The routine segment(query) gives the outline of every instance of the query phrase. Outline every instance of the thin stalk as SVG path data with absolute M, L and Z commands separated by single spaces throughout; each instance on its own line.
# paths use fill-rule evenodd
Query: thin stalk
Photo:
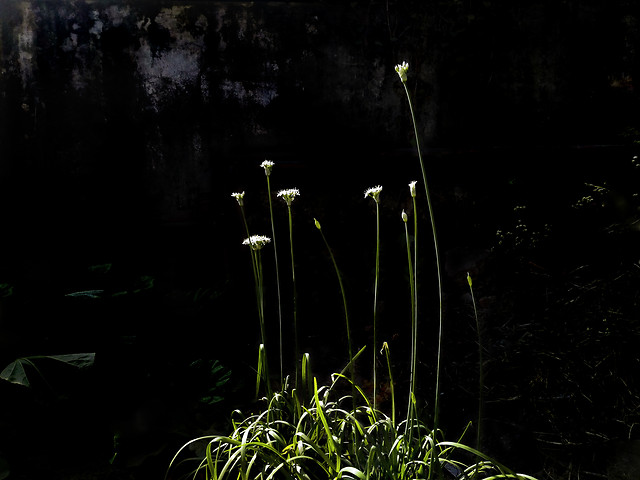
M 260 298 L 258 292 L 258 280 L 257 267 L 256 256 L 255 252 L 253 248 L 249 248 L 251 259 L 253 273 L 254 279 L 254 284 L 256 297 L 258 304 L 258 308 L 260 308 Z M 240 209 L 243 222 L 247 238 L 251 238 L 250 232 L 248 226 L 244 209 L 244 205 L 240 204 Z
M 476 444 L 476 450 L 481 450 L 481 441 L 484 401 L 484 370 L 482 333 L 478 314 L 472 285 L 472 280 L 468 272 L 467 274 L 467 279 L 471 295 L 475 318 L 478 341 L 479 376 L 479 384 L 478 389 L 479 393 L 478 398 L 478 418 Z
M 440 369 L 442 342 L 443 326 L 443 303 L 442 280 L 440 260 L 434 212 L 427 181 L 427 178 L 421 151 L 418 130 L 410 94 L 405 81 L 402 81 L 403 86 L 406 94 L 410 110 L 415 137 L 417 151 L 422 175 L 431 223 L 432 231 L 438 283 L 439 317 L 438 347 L 437 352 L 436 381 L 434 409 L 433 434 L 433 440 L 435 443 L 438 429 L 439 417 L 440 375 Z M 432 466 L 435 459 L 431 454 L 431 460 Z M 429 478 L 431 478 L 432 467 L 429 473 Z
M 403 214 L 407 252 L 411 307 L 411 330 L 410 373 L 410 388 L 407 411 L 407 421 L 405 425 L 405 437 L 410 445 L 413 432 L 413 424 L 415 417 L 414 412 L 415 384 L 416 377 L 415 372 L 416 362 L 415 364 L 416 355 L 415 326 L 416 322 L 415 309 L 416 311 L 415 294 L 414 271 L 412 262 L 409 233 L 407 223 L 407 217 L 404 211 Z
M 264 311 L 264 304 L 263 271 L 260 249 L 254 251 L 255 252 L 258 280 L 259 313 L 259 318 L 261 337 L 261 344 L 262 362 L 261 360 L 262 373 L 265 383 L 266 392 L 268 397 L 271 398 L 271 390 L 267 351 L 266 334 Z
M 297 323 L 297 292 L 296 285 L 295 268 L 293 244 L 292 212 L 290 203 L 288 203 L 289 236 L 292 275 L 293 295 L 293 315 L 294 337 L 295 373 L 295 382 L 296 388 L 298 388 L 299 376 L 299 367 L 298 369 L 299 355 L 298 330 Z
M 377 338 L 377 299 L 378 293 L 379 271 L 380 245 L 380 224 L 379 203 L 376 198 L 376 254 L 375 271 L 374 294 L 373 317 L 373 408 L 376 409 L 377 401 L 376 397 L 377 395 Z
M 348 347 L 349 362 L 351 379 L 352 385 L 354 381 L 354 371 L 352 347 L 351 333 L 350 328 L 347 305 L 346 296 L 341 274 L 332 251 L 322 231 L 320 223 L 315 218 L 314 220 L 315 224 L 320 233 L 330 255 L 338 280 L 342 296 L 344 309 Z
M 279 337 L 280 376 L 280 385 L 283 385 L 284 374 L 283 373 L 283 344 L 282 321 L 282 311 L 281 296 L 280 281 L 277 251 L 275 228 L 270 185 L 269 175 L 266 175 L 268 193 L 270 217 L 271 223 L 274 256 L 276 277 L 277 298 L 278 304 Z
M 389 378 L 391 394 L 392 406 L 392 425 L 394 429 L 396 425 L 395 414 L 395 399 L 394 384 L 391 365 L 390 356 L 390 350 L 387 342 L 384 342 L 380 353 L 385 352 L 388 369 Z

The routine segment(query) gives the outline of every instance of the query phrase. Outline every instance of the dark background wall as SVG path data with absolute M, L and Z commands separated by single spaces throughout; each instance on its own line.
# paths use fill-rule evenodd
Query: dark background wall
M 365 224 L 372 235 L 370 204 L 361 202 L 363 190 L 384 183 L 383 224 L 398 222 L 400 209 L 408 206 L 406 184 L 419 176 L 407 103 L 393 66 L 405 60 L 410 63 L 409 87 L 414 99 L 448 264 L 474 269 L 494 239 L 500 216 L 512 214 L 514 203 L 537 197 L 547 215 L 559 215 L 558 202 L 567 198 L 567 181 L 581 184 L 588 172 L 605 172 L 628 153 L 621 145 L 637 137 L 640 28 L 640 5 L 628 0 L 483 1 L 467 0 L 268 2 L 201 1 L 3 0 L 0 11 L 0 282 L 13 286 L 13 294 L 0 301 L 0 366 L 20 355 L 97 350 L 101 365 L 91 390 L 76 392 L 82 419 L 101 418 L 92 434 L 100 460 L 113 454 L 111 433 L 120 432 L 147 448 L 142 459 L 153 456 L 160 433 L 181 427 L 178 444 L 185 436 L 185 398 L 192 394 L 181 372 L 192 358 L 228 359 L 239 352 L 255 352 L 254 305 L 243 297 L 251 280 L 245 251 L 238 246 L 244 235 L 231 192 L 246 190 L 248 219 L 257 232 L 268 233 L 264 175 L 258 165 L 266 158 L 276 161 L 272 188 L 300 187 L 303 195 L 295 202 L 297 226 L 301 316 L 335 319 L 342 306 L 308 287 L 334 281 L 311 221 L 317 216 L 333 239 L 353 297 L 362 291 L 365 303 L 352 306 L 361 341 L 366 341 L 370 301 L 359 279 L 370 280 L 371 252 L 358 243 Z M 1 425 L 24 443 L 61 412 L 41 409 L 40 399 L 18 397 L 13 406 L 36 420 L 28 428 L 11 418 Z M 341 366 L 344 357 L 328 351 L 341 324 L 339 317 L 330 328 L 333 339 L 321 337 L 309 327 L 308 343 L 323 363 Z M 93 288 L 106 290 L 101 303 L 79 303 L 65 294 Z M 386 262 L 383 269 L 390 290 L 403 270 Z M 395 329 L 395 301 L 388 300 L 379 313 Z M 403 231 L 387 234 L 386 244 L 402 253 Z M 246 381 L 254 357 L 235 370 L 234 382 Z M 73 420 L 56 426 L 76 436 L 88 433 Z M 449 278 L 451 304 L 461 299 L 460 281 Z M 16 442 L 7 434 L 0 449 L 18 456 Z M 175 443 L 166 443 L 157 470 L 163 469 Z M 46 471 L 32 457 L 27 457 L 25 470 Z M 286 229 L 286 216 L 281 204 L 276 219 Z
M 636 124 L 637 82 L 638 12 L 634 2 L 576 1 L 544 2 L 458 1 L 402 2 L 198 2 L 10 1 L 2 2 L 1 144 L 4 205 L 16 202 L 40 216 L 75 223 L 76 218 L 103 217 L 102 223 L 155 219 L 165 222 L 184 222 L 208 215 L 238 179 L 233 176 L 247 161 L 281 154 L 303 164 L 344 155 L 348 162 L 341 168 L 364 169 L 371 156 L 407 146 L 412 137 L 404 99 L 392 66 L 406 59 L 411 65 L 410 87 L 415 95 L 425 145 L 449 148 L 511 146 L 526 149 L 533 145 L 618 143 L 621 131 Z

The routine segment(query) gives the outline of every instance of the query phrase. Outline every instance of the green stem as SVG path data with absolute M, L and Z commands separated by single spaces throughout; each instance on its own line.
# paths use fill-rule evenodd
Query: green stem
M 380 223 L 379 204 L 376 199 L 376 254 L 375 271 L 374 294 L 373 317 L 373 408 L 376 409 L 377 401 L 377 332 L 377 299 L 378 293 L 379 271 L 380 236 Z
M 254 285 L 257 302 L 259 307 L 260 300 L 258 293 L 258 279 L 257 270 L 256 255 L 251 245 L 249 245 L 249 250 L 251 257 L 252 267 L 254 279 Z M 240 208 L 243 222 L 245 229 L 246 234 L 248 239 L 252 238 L 251 237 L 243 206 L 241 204 Z
M 295 268 L 293 244 L 292 210 L 290 204 L 288 204 L 289 235 L 292 277 L 293 293 L 293 315 L 294 337 L 295 373 L 295 382 L 296 388 L 298 388 L 299 376 L 299 371 L 298 367 L 299 357 L 298 331 L 297 324 L 297 292 L 296 285 Z
M 408 444 L 410 444 L 413 431 L 414 412 L 413 405 L 413 400 L 415 397 L 415 360 L 416 356 L 415 329 L 416 318 L 415 315 L 415 295 L 414 272 L 412 264 L 410 241 L 407 223 L 404 223 L 408 263 L 410 291 L 411 307 L 411 338 L 410 388 L 407 411 L 407 421 L 405 425 L 405 436 L 408 440 Z
M 280 384 L 283 385 L 283 380 L 284 376 L 283 371 L 283 345 L 282 322 L 282 310 L 281 299 L 280 280 L 278 262 L 276 240 L 275 228 L 273 211 L 269 175 L 266 176 L 268 191 L 269 206 L 273 243 L 274 258 L 275 264 L 276 280 L 278 307 L 279 333 L 279 344 L 280 366 Z
M 316 226 L 320 232 L 331 258 L 338 280 L 342 296 L 344 309 L 344 313 L 346 326 L 350 370 L 352 385 L 354 381 L 354 371 L 352 347 L 351 333 L 347 305 L 346 296 L 341 274 L 332 251 L 321 229 L 318 221 L 314 219 Z
M 467 278 L 472 300 L 476 325 L 478 340 L 479 377 L 479 384 L 478 391 L 479 389 L 478 406 L 478 419 L 476 443 L 476 450 L 481 450 L 481 438 L 483 414 L 484 392 L 484 373 L 482 333 L 472 285 L 472 280 L 468 272 L 467 274 Z
M 431 223 L 438 282 L 439 318 L 438 346 L 437 353 L 436 380 L 434 410 L 433 433 L 433 441 L 436 442 L 436 437 L 438 429 L 439 415 L 440 375 L 440 369 L 443 326 L 443 305 L 442 282 L 440 259 L 437 237 L 435 219 L 432 203 L 430 196 L 426 174 L 420 146 L 419 136 L 414 112 L 410 94 L 405 82 L 402 82 L 408 100 L 414 131 L 416 144 L 427 201 Z M 433 453 L 431 456 L 431 467 L 435 459 Z M 430 468 L 429 477 L 430 479 L 433 468 Z
M 259 310 L 259 316 L 262 347 L 263 359 L 263 365 L 264 367 L 262 373 L 268 398 L 271 398 L 271 390 L 266 343 L 266 333 L 264 311 L 264 300 L 263 277 L 263 270 L 260 250 L 255 250 L 255 255 L 257 268 L 258 282 Z

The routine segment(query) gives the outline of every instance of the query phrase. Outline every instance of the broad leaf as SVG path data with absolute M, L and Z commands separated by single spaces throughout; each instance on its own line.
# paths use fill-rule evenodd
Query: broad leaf
M 18 359 L 8 365 L 0 374 L 0 378 L 9 382 L 29 387 L 30 383 L 26 374 L 24 367 L 24 363 L 32 363 L 27 360 L 23 359 Z
M 93 365 L 95 360 L 95 353 L 79 353 L 77 354 L 70 354 L 43 356 L 35 356 L 19 358 L 6 366 L 0 374 L 0 379 L 28 387 L 32 386 L 31 385 L 25 369 L 25 365 L 29 365 L 39 373 L 39 370 L 32 361 L 38 359 L 49 359 L 58 361 L 77 368 L 86 368 Z

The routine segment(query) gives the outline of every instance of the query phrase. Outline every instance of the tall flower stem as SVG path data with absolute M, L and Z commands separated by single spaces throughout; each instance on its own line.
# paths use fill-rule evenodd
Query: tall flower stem
M 425 191 L 431 223 L 433 237 L 433 241 L 438 283 L 439 319 L 436 377 L 435 399 L 434 404 L 433 437 L 435 443 L 438 430 L 439 417 L 440 377 L 440 366 L 442 346 L 443 324 L 443 304 L 442 281 L 440 258 L 434 212 L 429 190 L 425 168 L 421 150 L 418 129 L 410 93 L 406 84 L 407 78 L 406 73 L 408 69 L 408 64 L 404 63 L 395 67 L 402 82 L 408 102 L 414 131 L 417 152 L 424 184 Z M 430 468 L 429 477 L 430 479 L 433 468 Z M 434 461 L 433 454 L 430 461 Z
M 293 242 L 293 234 L 292 211 L 291 207 L 294 199 L 301 194 L 297 187 L 278 191 L 277 196 L 281 198 L 286 202 L 288 211 L 289 239 L 292 277 L 293 301 L 293 316 L 294 338 L 295 386 L 297 389 L 299 386 L 300 376 L 299 361 L 299 344 L 297 322 L 297 296 Z
M 261 377 L 264 379 L 266 392 L 270 398 L 271 392 L 270 378 L 267 358 L 265 317 L 264 314 L 264 293 L 263 272 L 261 252 L 262 247 L 271 242 L 270 238 L 259 235 L 253 235 L 243 241 L 243 245 L 248 245 L 252 251 L 252 257 L 254 261 L 256 284 L 256 290 L 261 341 L 259 353 L 258 377 L 256 387 L 256 396 L 258 392 Z
M 260 249 L 254 251 L 255 252 L 258 280 L 259 310 L 260 329 L 262 342 L 261 345 L 261 354 L 259 360 L 259 371 L 258 376 L 260 376 L 260 369 L 261 371 L 268 398 L 271 398 L 271 389 L 269 377 L 269 372 L 267 351 L 266 334 L 264 311 L 264 290 L 262 261 Z
M 346 296 L 341 274 L 334 256 L 329 244 L 321 228 L 321 226 L 318 220 L 314 219 L 315 225 L 319 231 L 326 246 L 332 261 L 338 280 L 342 296 L 343 303 L 347 337 L 351 381 L 353 386 L 354 378 L 354 374 L 353 355 L 351 335 L 347 305 Z
M 244 197 L 245 193 L 243 192 L 241 193 L 233 193 L 232 195 L 237 201 L 239 205 L 244 228 L 245 228 L 245 232 L 248 239 L 251 237 L 244 209 Z M 251 258 L 252 269 L 254 278 L 254 286 L 257 303 L 259 309 L 260 301 L 258 291 L 258 281 L 257 268 L 256 257 L 254 249 L 250 248 L 249 250 Z
M 415 419 L 415 391 L 416 369 L 416 318 L 415 314 L 416 310 L 416 301 L 414 277 L 414 269 L 412 264 L 411 245 L 407 223 L 408 221 L 408 216 L 403 210 L 402 217 L 404 224 L 407 254 L 410 290 L 411 312 L 411 340 L 410 363 L 410 385 L 407 412 L 407 420 L 405 426 L 405 437 L 410 446 L 413 433 L 413 427 Z
M 279 341 L 280 378 L 280 384 L 283 385 L 284 378 L 283 367 L 283 346 L 282 313 L 281 290 L 280 286 L 279 263 L 278 261 L 275 228 L 270 183 L 270 173 L 274 163 L 267 160 L 260 165 L 265 169 L 269 204 L 270 217 L 273 243 L 274 259 L 275 264 L 276 282 L 278 309 Z
M 417 351 L 418 339 L 418 256 L 418 218 L 415 185 L 415 181 L 410 184 L 410 191 L 412 196 L 413 206 L 413 218 L 414 222 L 413 226 L 414 246 L 414 275 L 413 280 L 414 284 L 413 288 L 414 292 L 413 320 L 412 327 L 412 378 L 411 382 L 414 413 L 417 420 L 417 412 L 415 412 L 415 393 L 417 382 L 417 373 L 418 355 Z
M 373 408 L 376 409 L 377 401 L 377 304 L 379 276 L 380 242 L 380 224 L 379 203 L 376 201 L 376 251 L 375 270 L 374 293 L 373 318 L 373 399 Z
M 299 345 L 297 319 L 297 292 L 296 285 L 295 268 L 293 244 L 293 234 L 292 213 L 291 206 L 289 203 L 288 206 L 289 236 L 292 278 L 293 298 L 293 316 L 294 338 L 295 372 L 295 384 L 297 389 L 299 381 L 299 370 L 298 366 L 299 358 Z
M 481 440 L 483 416 L 484 400 L 484 373 L 483 350 L 482 333 L 474 295 L 471 276 L 467 272 L 467 279 L 471 295 L 475 318 L 478 341 L 479 380 L 478 391 L 479 391 L 478 398 L 478 414 L 476 444 L 476 450 L 481 450 Z
M 377 400 L 377 315 L 377 304 L 379 276 L 380 241 L 380 218 L 379 205 L 380 195 L 382 188 L 380 185 L 369 189 L 365 192 L 365 198 L 370 197 L 374 199 L 376 204 L 376 252 L 375 269 L 374 292 L 373 317 L 373 409 L 376 410 Z

